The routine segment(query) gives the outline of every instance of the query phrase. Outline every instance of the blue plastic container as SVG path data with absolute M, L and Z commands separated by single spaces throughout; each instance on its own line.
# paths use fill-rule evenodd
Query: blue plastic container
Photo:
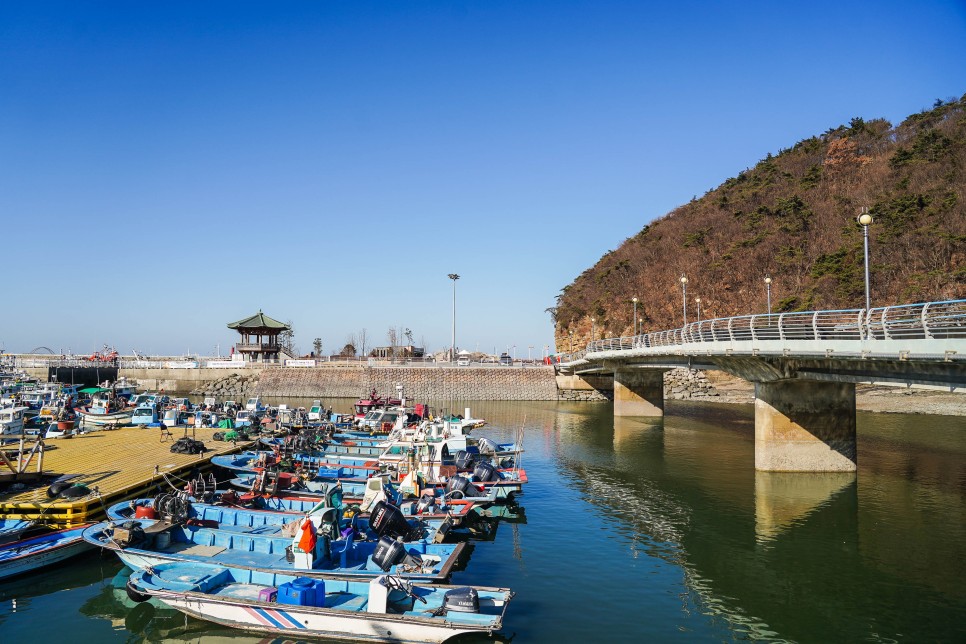
M 277 603 L 282 604 L 305 606 L 323 607 L 325 602 L 325 581 L 302 577 L 298 577 L 291 582 L 287 582 L 278 586 Z

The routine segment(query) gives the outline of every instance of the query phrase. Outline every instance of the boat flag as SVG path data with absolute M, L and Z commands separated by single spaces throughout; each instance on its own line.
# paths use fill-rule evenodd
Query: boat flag
M 309 518 L 305 518 L 302 523 L 300 536 L 299 537 L 298 546 L 304 553 L 313 553 L 317 542 L 316 528 L 313 523 Z

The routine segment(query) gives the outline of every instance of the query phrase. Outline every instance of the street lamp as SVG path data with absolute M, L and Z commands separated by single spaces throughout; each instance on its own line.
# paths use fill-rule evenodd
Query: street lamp
M 870 309 L 870 286 L 869 263 L 869 236 L 868 232 L 869 226 L 874 222 L 873 218 L 868 212 L 867 208 L 863 207 L 860 214 L 857 218 L 857 222 L 863 227 L 864 235 L 864 266 L 865 288 L 865 303 L 866 315 L 867 317 Z
M 574 352 L 573 351 L 573 341 L 574 331 L 570 330 L 569 334 L 570 338 L 570 353 Z
M 532 357 L 531 352 L 532 354 L 533 345 L 528 345 L 528 362 L 530 362 L 532 361 Z
M 683 314 L 684 326 L 687 326 L 687 317 L 686 294 L 686 287 L 688 280 L 686 276 L 683 273 L 680 280 L 682 286 L 683 300 Z
M 452 340 L 450 358 L 450 362 L 452 362 L 455 355 L 455 345 L 456 323 L 456 281 L 461 277 L 457 274 L 453 273 L 448 275 L 449 279 L 453 280 L 453 295 Z
M 592 343 L 595 339 L 595 318 L 591 316 L 592 328 L 592 338 L 591 336 Z
M 700 323 L 701 319 L 701 299 L 702 298 L 699 297 L 695 298 L 697 309 L 697 322 Z
M 766 286 L 767 303 L 768 311 L 768 315 L 770 316 L 772 312 L 771 303 L 771 287 L 772 279 L 769 275 L 764 278 L 764 282 Z
M 637 334 L 637 304 L 639 300 L 636 296 L 632 298 L 633 306 L 633 324 L 634 328 L 633 335 L 636 336 Z

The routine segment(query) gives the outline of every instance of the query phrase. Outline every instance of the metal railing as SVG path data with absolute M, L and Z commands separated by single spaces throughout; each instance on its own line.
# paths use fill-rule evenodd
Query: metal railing
M 589 353 L 664 347 L 683 347 L 713 343 L 756 342 L 778 341 L 784 343 L 819 341 L 932 340 L 966 339 L 966 299 L 874 308 L 869 310 L 859 309 L 753 315 L 703 320 L 691 323 L 681 328 L 639 335 L 595 340 L 580 351 L 559 356 L 561 364 L 582 360 Z

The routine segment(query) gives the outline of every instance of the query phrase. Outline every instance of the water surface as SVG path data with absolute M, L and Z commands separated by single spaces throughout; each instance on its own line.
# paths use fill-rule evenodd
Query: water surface
M 966 636 L 966 504 L 966 418 L 859 413 L 858 474 L 758 474 L 754 472 L 753 407 L 668 401 L 664 422 L 614 418 L 607 403 L 455 403 L 490 421 L 478 434 L 509 442 L 523 429 L 526 451 L 522 462 L 532 481 L 491 541 L 476 542 L 465 570 L 456 573 L 452 582 L 511 587 L 518 593 L 508 610 L 504 634 L 515 642 L 764 641 L 825 642 L 962 641 Z M 69 639 L 74 642 L 187 641 L 260 642 L 264 639 L 211 625 L 149 604 L 132 607 L 109 582 L 122 566 L 111 557 L 95 554 L 58 570 L 0 584 L 0 636 L 5 643 Z M 351 401 L 324 401 L 346 411 Z

